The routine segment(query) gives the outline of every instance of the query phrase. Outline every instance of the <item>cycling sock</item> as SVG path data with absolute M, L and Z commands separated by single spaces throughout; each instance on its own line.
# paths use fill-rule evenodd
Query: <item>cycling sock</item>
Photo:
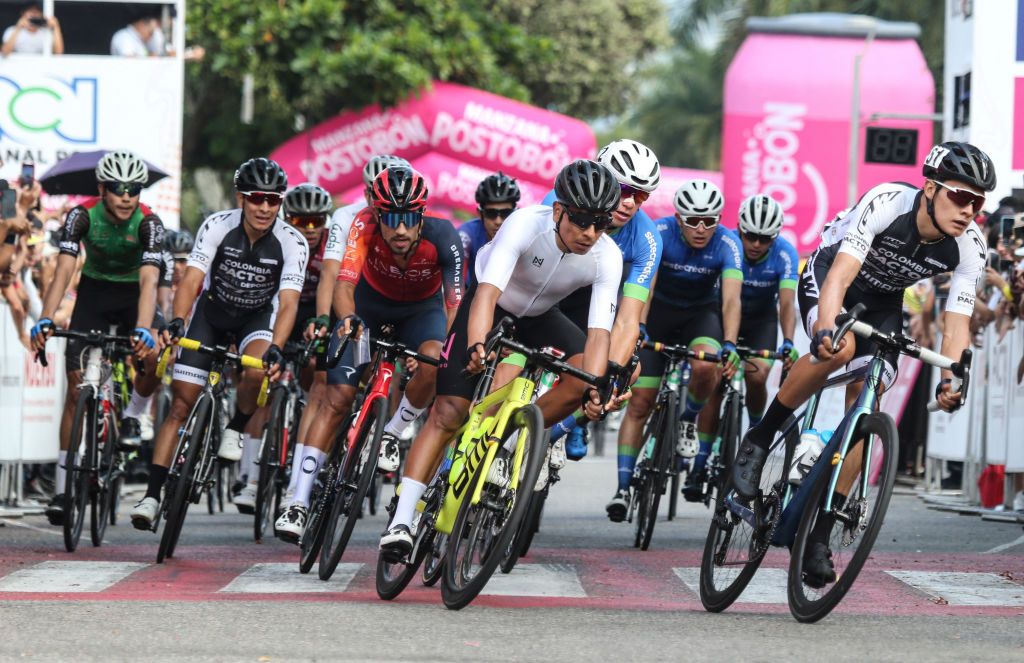
M 829 540 L 832 529 L 835 523 L 835 516 L 831 514 L 823 514 L 819 513 L 818 517 L 813 527 L 809 537 L 809 543 L 823 543 L 828 545 Z M 846 496 L 839 494 L 834 494 L 832 502 L 834 511 L 842 508 L 845 504 Z
M 243 442 L 242 459 L 241 465 L 243 472 L 247 474 L 249 483 L 257 483 L 259 475 L 259 460 L 258 455 L 261 439 L 248 434 L 243 434 L 242 438 Z
M 754 445 L 767 450 L 778 430 L 788 417 L 794 412 L 794 408 L 787 407 L 775 398 L 769 406 L 760 422 L 748 431 L 749 439 Z
M 403 477 L 401 483 L 398 503 L 395 510 L 394 516 L 388 527 L 390 529 L 400 524 L 408 527 L 411 529 L 416 510 L 417 503 L 425 491 L 427 485 L 411 479 L 407 477 Z
M 145 397 L 139 395 L 137 391 L 133 388 L 129 404 L 125 409 L 123 413 L 123 418 L 133 418 L 137 419 L 142 415 L 149 412 L 150 405 L 152 400 L 152 395 Z
M 639 448 L 633 448 L 629 446 L 619 444 L 617 453 L 618 475 L 618 490 L 628 490 L 633 474 L 639 452 Z
M 698 452 L 694 459 L 693 466 L 693 471 L 698 472 L 704 469 L 713 444 L 715 440 L 715 435 L 698 432 L 699 448 Z
M 155 498 L 159 503 L 161 490 L 166 480 L 169 470 L 169 468 L 153 464 L 149 466 L 149 473 L 147 491 L 145 495 L 146 498 Z
M 67 461 L 67 456 L 68 452 L 65 450 L 61 450 L 58 455 L 58 459 L 55 476 L 55 494 L 63 494 L 65 489 L 67 471 L 65 466 Z
M 326 457 L 326 453 L 314 447 L 308 446 L 303 449 L 298 469 L 295 491 L 292 503 L 299 503 L 308 508 L 310 503 L 310 495 L 317 476 Z
M 755 413 L 748 409 L 748 413 L 749 425 L 751 427 L 757 426 L 762 420 L 764 414 L 763 410 L 759 412 Z
M 702 400 L 698 400 L 693 396 L 692 392 L 688 392 L 685 400 L 684 409 L 681 415 L 680 419 L 689 422 L 695 422 L 698 415 L 706 403 L 706 399 Z
M 398 437 L 400 437 L 407 427 L 418 418 L 425 408 L 413 406 L 410 402 L 407 396 L 403 394 L 400 405 L 390 420 L 385 426 L 384 431 Z
M 304 451 L 304 444 L 300 442 L 296 444 L 293 450 L 293 456 L 290 474 L 289 485 L 286 491 L 294 495 L 295 493 L 298 479 L 300 474 L 300 470 Z
M 237 407 L 235 413 L 229 422 L 226 428 L 240 433 L 243 432 L 246 426 L 254 413 L 245 414 Z
M 569 433 L 577 426 L 576 417 L 578 412 L 568 416 L 560 422 L 556 423 L 551 429 L 551 443 L 555 442 Z

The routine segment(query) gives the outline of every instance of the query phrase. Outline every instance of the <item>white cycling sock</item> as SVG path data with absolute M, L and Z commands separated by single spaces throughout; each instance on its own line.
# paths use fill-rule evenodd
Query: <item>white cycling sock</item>
M 59 451 L 55 477 L 55 494 L 63 494 L 65 489 L 66 477 L 66 470 L 65 466 L 68 452 L 64 450 Z
M 150 407 L 152 400 L 152 395 L 145 397 L 139 395 L 137 391 L 133 388 L 129 404 L 125 409 L 123 413 L 123 417 L 128 418 L 133 418 L 137 419 L 144 414 L 150 411 Z
M 426 485 L 420 482 L 411 479 L 407 477 L 403 477 L 401 483 L 399 498 L 393 519 L 389 526 L 389 530 L 399 524 L 405 525 L 411 529 L 416 510 L 416 506 L 426 489 Z
M 258 483 L 259 471 L 259 460 L 258 455 L 261 439 L 247 434 L 243 434 L 242 439 L 243 445 L 241 463 L 242 472 L 247 474 L 249 483 Z
M 418 418 L 426 407 L 414 407 L 408 399 L 407 395 L 403 395 L 401 402 L 395 413 L 385 427 L 384 431 L 400 438 L 403 431 L 414 421 Z
M 314 447 L 304 447 L 298 471 L 298 478 L 292 503 L 300 503 L 308 508 L 310 503 L 310 496 L 315 480 L 326 457 L 326 453 Z
M 300 470 L 303 457 L 304 444 L 298 442 L 293 449 L 293 460 L 290 473 L 289 485 L 286 492 L 294 495 L 300 473 Z

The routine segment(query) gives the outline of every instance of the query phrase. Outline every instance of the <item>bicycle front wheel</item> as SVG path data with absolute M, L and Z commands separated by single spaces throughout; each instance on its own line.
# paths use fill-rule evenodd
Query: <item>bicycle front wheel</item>
M 164 513 L 165 524 L 158 550 L 157 563 L 162 563 L 165 559 L 173 556 L 187 512 L 193 491 L 197 462 L 201 448 L 204 446 L 212 424 L 212 398 L 202 393 L 180 435 L 165 489 L 166 509 Z
M 92 493 L 92 472 L 96 443 L 96 407 L 91 388 L 80 389 L 71 430 L 70 442 L 65 461 L 66 475 L 64 490 L 64 511 L 63 536 L 66 550 L 71 553 L 76 550 L 84 524 L 85 513 Z
M 442 571 L 442 598 L 448 609 L 460 609 L 470 603 L 482 590 L 497 567 L 530 504 L 530 498 L 546 456 L 543 418 L 537 405 L 530 404 L 517 409 L 510 419 L 512 423 L 505 439 L 517 439 L 516 446 L 522 446 L 523 452 L 517 487 L 513 490 L 509 476 L 502 476 L 497 462 L 507 460 L 509 472 L 512 460 L 511 454 L 502 446 L 489 469 L 488 476 L 483 476 L 483 463 L 470 482 L 461 504 L 451 533 Z M 472 495 L 482 481 L 480 502 L 473 503 Z
M 287 423 L 284 418 L 287 404 L 287 389 L 277 387 L 271 404 L 270 415 L 264 433 L 260 450 L 257 489 L 254 517 L 254 538 L 258 543 L 262 540 L 267 527 L 271 527 L 275 516 L 275 502 L 280 501 L 280 487 L 278 478 L 282 470 L 280 462 L 280 450 L 286 442 Z
M 102 442 L 102 447 L 98 447 L 96 453 L 96 469 L 94 483 L 95 498 L 91 500 L 90 527 L 91 540 L 94 547 L 101 546 L 105 534 L 106 528 L 111 518 L 111 510 L 114 504 L 113 492 L 118 474 L 116 466 L 116 455 L 117 439 L 114 432 L 113 411 L 103 414 L 102 424 L 97 426 L 97 430 L 105 430 L 104 440 L 97 439 L 97 443 Z
M 678 403 L 674 394 L 670 395 L 658 409 L 642 441 L 646 444 L 650 437 L 654 437 L 654 451 L 640 474 L 640 483 L 636 491 L 637 511 L 635 546 L 645 551 L 649 548 L 659 509 L 661 496 L 664 492 L 671 468 L 676 440 L 678 436 Z
M 316 482 L 310 503 L 311 505 L 303 534 L 299 541 L 300 553 L 299 571 L 304 574 L 308 573 L 316 562 L 321 550 L 325 535 L 327 518 L 332 510 L 334 500 L 337 495 L 337 477 L 341 471 L 344 458 L 344 445 L 342 440 L 335 440 Z M 347 431 L 353 419 L 350 414 L 341 429 Z
M 788 576 L 788 596 L 791 613 L 800 622 L 815 622 L 829 614 L 845 595 L 856 579 L 873 546 L 882 525 L 892 493 L 897 465 L 898 434 L 894 421 L 887 413 L 875 413 L 861 418 L 856 436 L 861 441 L 852 445 L 845 458 L 834 492 L 830 488 L 834 472 L 821 472 L 811 487 L 811 492 L 797 531 Z M 836 575 L 830 580 L 812 572 L 806 566 L 806 558 L 813 547 L 827 542 Z M 824 510 L 829 496 L 832 502 L 831 510 Z

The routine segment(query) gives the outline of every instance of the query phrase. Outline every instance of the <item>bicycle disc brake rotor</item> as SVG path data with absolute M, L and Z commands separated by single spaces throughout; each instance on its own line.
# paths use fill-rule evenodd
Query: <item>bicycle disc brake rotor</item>
M 847 518 L 840 519 L 843 524 L 842 546 L 847 547 L 853 544 L 859 532 L 863 531 L 867 525 L 868 510 L 866 498 L 861 498 L 846 505 L 843 511 Z

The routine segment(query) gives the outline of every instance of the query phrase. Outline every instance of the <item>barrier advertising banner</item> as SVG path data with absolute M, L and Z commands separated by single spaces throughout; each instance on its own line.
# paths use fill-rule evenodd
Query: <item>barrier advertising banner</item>
M 142 201 L 152 207 L 169 227 L 179 227 L 183 98 L 183 61 L 175 58 L 119 58 L 88 56 L 41 57 L 13 55 L 5 58 L 0 75 L 0 154 L 4 163 L 0 176 L 12 181 L 17 180 L 22 162 L 34 162 L 38 178 L 58 161 L 75 152 L 103 149 L 127 149 L 165 170 L 171 175 L 141 195 Z

